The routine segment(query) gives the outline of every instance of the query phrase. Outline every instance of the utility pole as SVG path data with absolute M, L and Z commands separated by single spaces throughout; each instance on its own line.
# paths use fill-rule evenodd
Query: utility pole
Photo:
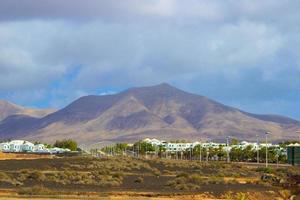
M 191 153 L 192 151 L 191 156 L 191 160 L 193 160 L 194 156 L 194 150 L 192 145 L 191 148 Z
M 257 141 L 257 148 L 256 146 L 257 150 L 257 162 L 259 165 L 259 142 L 258 135 L 256 135 Z
M 137 158 L 139 158 L 140 150 L 140 146 L 138 141 L 137 148 Z
M 268 140 L 268 134 L 270 134 L 270 132 L 266 132 L 265 135 L 266 151 L 266 169 L 268 166 L 268 146 L 267 144 Z
M 206 162 L 208 162 L 209 158 L 209 148 L 207 148 L 206 153 Z
M 227 136 L 226 140 L 227 138 L 227 163 L 231 162 L 230 161 L 229 148 L 229 136 Z
M 201 163 L 202 161 L 202 154 L 201 156 L 202 145 L 200 141 L 199 150 L 199 159 Z
M 192 147 L 190 145 L 190 160 L 192 160 Z

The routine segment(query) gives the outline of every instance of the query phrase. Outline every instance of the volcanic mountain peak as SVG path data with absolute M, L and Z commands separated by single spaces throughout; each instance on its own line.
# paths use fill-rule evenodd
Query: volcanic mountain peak
M 97 96 L 93 95 L 82 97 L 73 102 L 66 107 L 58 111 L 48 115 L 40 119 L 21 117 L 14 117 L 8 118 L 0 123 L 0 137 L 5 139 L 8 135 L 18 138 L 28 138 L 48 142 L 53 142 L 59 137 L 75 138 L 81 144 L 87 145 L 92 143 L 108 141 L 111 142 L 132 141 L 146 137 L 154 137 L 164 139 L 187 139 L 194 140 L 207 138 L 214 139 L 223 139 L 228 135 L 237 137 L 240 139 L 255 139 L 256 135 L 268 130 L 273 132 L 272 136 L 273 140 L 281 140 L 295 137 L 295 130 L 300 129 L 300 122 L 284 117 L 272 115 L 257 115 L 242 111 L 238 109 L 227 106 L 200 95 L 192 94 L 176 88 L 165 83 L 147 87 L 132 88 L 116 94 L 111 95 Z

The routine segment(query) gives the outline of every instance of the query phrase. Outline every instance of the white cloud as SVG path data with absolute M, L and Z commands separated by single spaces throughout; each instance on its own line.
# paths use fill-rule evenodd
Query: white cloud
M 140 7 L 135 7 L 137 12 L 141 14 L 151 15 L 166 16 L 173 16 L 176 12 L 176 0 L 151 0 L 144 3 L 137 3 L 140 4 Z
M 32 0 L 25 1 L 3 0 L 0 4 L 0 90 L 9 92 L 30 91 L 50 90 L 54 104 L 62 104 L 57 98 L 73 99 L 78 96 L 101 87 L 112 86 L 125 88 L 131 86 L 154 84 L 161 82 L 172 82 L 183 85 L 198 80 L 198 85 L 206 83 L 221 77 L 224 82 L 234 85 L 245 85 L 245 75 L 250 71 L 254 74 L 262 74 L 254 84 L 284 82 L 280 77 L 285 72 L 299 73 L 300 65 L 299 47 L 300 41 L 298 36 L 300 29 L 296 25 L 300 23 L 300 3 L 290 0 L 284 2 L 268 0 L 264 1 L 254 0 L 244 0 L 240 1 L 228 0 L 221 1 L 215 0 L 192 0 L 188 1 L 174 0 L 151 0 L 147 1 L 133 0 L 116 1 L 94 0 L 46 0 L 42 1 Z M 279 92 L 288 91 L 283 85 Z M 79 66 L 81 67 L 74 74 L 73 71 Z M 47 95 L 48 92 L 38 92 Z M 199 80 L 204 78 L 206 82 Z
M 227 73 L 231 74 L 250 67 L 267 68 L 272 67 L 260 65 L 276 57 L 278 52 L 286 47 L 284 36 L 274 27 L 264 23 L 243 20 L 237 23 L 214 26 L 206 26 L 202 24 L 195 28 L 178 26 L 172 26 L 167 23 L 165 27 L 158 25 L 104 23 L 100 21 L 93 21 L 81 24 L 75 24 L 62 21 L 32 21 L 1 23 L 2 32 L 0 40 L 0 60 L 1 78 L 0 89 L 11 88 L 43 86 L 65 75 L 75 66 L 81 65 L 82 67 L 80 71 L 72 81 L 81 89 L 97 87 L 102 80 L 106 80 L 111 84 L 120 84 L 120 78 L 117 74 L 122 74 L 122 81 L 129 83 L 149 83 L 180 79 L 190 74 L 205 73 Z

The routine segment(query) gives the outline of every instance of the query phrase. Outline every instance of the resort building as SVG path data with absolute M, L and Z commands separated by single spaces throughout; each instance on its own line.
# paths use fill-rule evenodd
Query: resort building
M 70 152 L 70 150 L 69 149 L 57 148 L 58 147 L 50 148 L 46 148 L 44 144 L 34 144 L 28 141 L 22 140 L 12 140 L 12 141 L 0 143 L 0 151 L 10 153 L 15 153 L 19 152 L 26 153 L 61 153 Z
M 34 144 L 30 142 L 22 140 L 11 140 L 13 141 L 2 143 L 0 145 L 0 150 L 4 152 L 32 152 L 34 147 Z
M 232 148 L 238 148 L 245 149 L 252 146 L 252 150 L 257 150 L 264 147 L 274 147 L 279 149 L 282 151 L 284 150 L 278 146 L 280 145 L 276 145 L 271 143 L 266 143 L 268 144 L 263 143 L 257 144 L 259 143 L 243 141 L 238 144 L 234 145 L 229 145 L 228 147 L 226 143 L 205 142 L 197 142 L 199 141 L 193 142 L 171 142 L 161 141 L 157 139 L 154 138 L 152 139 L 147 138 L 142 141 L 149 143 L 154 146 L 162 146 L 165 148 L 167 152 L 179 152 L 184 151 L 195 148 L 195 147 L 199 145 L 203 148 L 210 148 L 215 149 L 222 148 L 227 151 L 231 151 Z

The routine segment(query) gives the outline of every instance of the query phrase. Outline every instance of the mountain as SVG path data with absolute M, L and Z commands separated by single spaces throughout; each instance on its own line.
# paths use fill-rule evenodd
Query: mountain
M 37 109 L 27 108 L 8 102 L 9 101 L 0 100 L 0 121 L 12 115 L 27 115 L 33 117 L 43 117 L 55 111 L 54 109 Z
M 22 138 L 35 141 L 53 142 L 58 139 L 69 138 L 77 140 L 81 146 L 100 146 L 108 143 L 125 141 L 129 142 L 148 137 L 153 137 L 167 140 L 176 139 L 199 140 L 225 140 L 226 136 L 236 137 L 239 139 L 256 140 L 256 134 L 262 139 L 265 131 L 272 131 L 270 139 L 276 141 L 296 138 L 296 130 L 300 130 L 300 122 L 296 120 L 281 116 L 273 115 L 262 115 L 252 114 L 232 107 L 226 106 L 203 96 L 189 93 L 166 84 L 162 84 L 149 87 L 132 88 L 117 94 L 112 95 L 98 96 L 92 95 L 79 98 L 66 107 L 41 118 L 36 118 L 24 115 L 20 116 L 12 116 L 7 118 L 0 123 L 0 138 Z

